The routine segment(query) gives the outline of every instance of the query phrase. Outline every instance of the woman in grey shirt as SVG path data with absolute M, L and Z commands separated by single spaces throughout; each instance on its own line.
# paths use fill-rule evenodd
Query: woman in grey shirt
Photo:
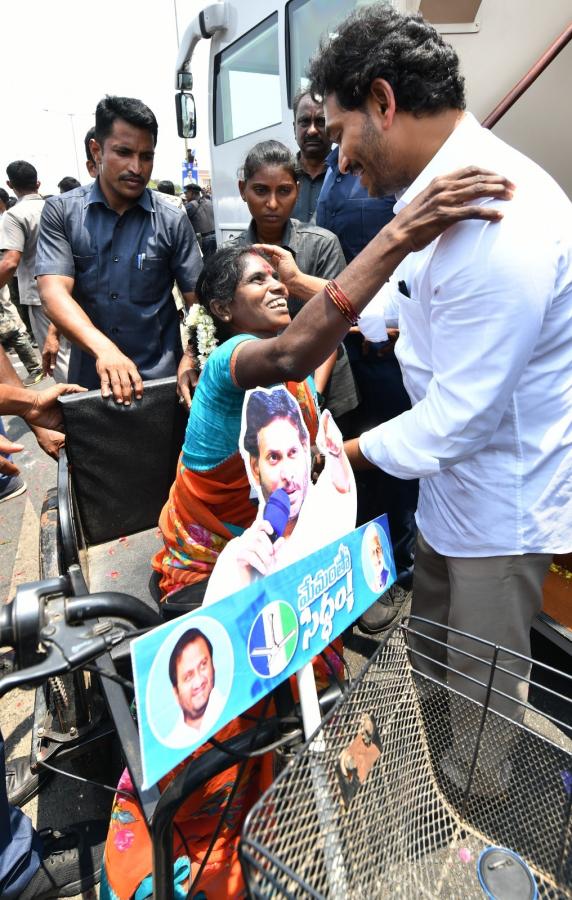
M 347 265 L 338 238 L 332 233 L 320 227 L 290 218 L 299 192 L 294 158 L 286 146 L 277 141 L 271 140 L 256 144 L 247 155 L 238 185 L 242 199 L 247 203 L 252 219 L 248 228 L 233 240 L 240 244 L 274 244 L 288 249 L 294 257 L 297 265 L 303 273 L 328 280 L 335 279 Z M 341 343 L 336 353 L 317 370 L 314 376 L 318 392 L 346 438 L 353 436 L 348 416 L 358 405 L 359 399 L 345 348 Z M 305 301 L 290 294 L 289 307 L 291 316 L 295 316 Z

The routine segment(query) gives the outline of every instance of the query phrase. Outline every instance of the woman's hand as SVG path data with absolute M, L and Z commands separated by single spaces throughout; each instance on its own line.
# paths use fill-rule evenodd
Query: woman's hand
M 396 235 L 398 243 L 408 252 L 422 250 L 450 226 L 467 219 L 498 221 L 504 216 L 501 211 L 488 205 L 471 205 L 471 201 L 487 198 L 511 200 L 516 186 L 507 178 L 474 165 L 447 175 L 437 177 L 385 227 Z
M 283 284 L 290 290 L 290 286 L 294 283 L 301 273 L 291 253 L 286 249 L 275 245 L 263 244 L 253 244 L 254 248 L 257 252 L 262 253 L 268 257 L 271 265 L 278 275 Z

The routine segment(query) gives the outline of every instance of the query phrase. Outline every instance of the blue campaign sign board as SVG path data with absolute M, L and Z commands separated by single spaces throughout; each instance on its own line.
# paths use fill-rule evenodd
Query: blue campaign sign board
M 217 731 L 252 706 L 316 656 L 357 619 L 396 580 L 386 515 L 384 515 L 300 560 L 211 605 L 200 608 L 133 640 L 131 647 L 145 788 L 154 784 Z

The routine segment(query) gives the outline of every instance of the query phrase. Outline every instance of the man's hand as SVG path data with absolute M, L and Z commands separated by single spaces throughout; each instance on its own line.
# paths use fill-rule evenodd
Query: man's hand
M 321 417 L 316 443 L 325 460 L 325 468 L 334 486 L 339 493 L 347 493 L 351 490 L 353 482 L 351 467 L 344 450 L 344 443 L 342 435 L 329 410 L 324 410 Z
M 396 233 L 399 244 L 410 252 L 423 249 L 450 226 L 467 219 L 498 221 L 504 216 L 501 211 L 487 205 L 466 205 L 473 201 L 485 198 L 504 200 L 511 200 L 516 186 L 507 178 L 475 166 L 471 166 L 447 175 L 436 178 L 399 213 L 386 228 Z
M 253 569 L 263 576 L 269 573 L 273 567 L 275 553 L 285 541 L 281 537 L 273 544 L 270 539 L 273 532 L 273 526 L 264 519 L 256 519 L 254 523 L 236 539 L 237 554 L 235 559 L 240 567 L 249 571 Z
M 106 398 L 112 395 L 116 403 L 130 405 L 133 391 L 136 399 L 141 399 L 143 392 L 143 382 L 135 364 L 116 347 L 113 345 L 96 356 L 96 369 L 101 382 L 101 396 Z
M 57 328 L 51 323 L 50 323 L 42 351 L 42 368 L 44 376 L 51 376 L 56 366 L 58 353 L 60 346 L 59 334 Z
M 179 364 L 177 375 L 177 393 L 180 399 L 181 403 L 185 402 L 186 408 L 190 410 L 193 394 L 199 379 L 200 371 L 196 357 L 191 349 L 187 348 L 184 353 Z
M 14 443 L 0 434 L 0 474 L 10 476 L 17 476 L 21 470 L 12 462 L 6 459 L 2 454 L 7 454 L 16 453 L 24 450 L 24 446 L 21 444 Z
M 339 458 L 343 451 L 343 438 L 339 429 L 333 419 L 331 412 L 325 409 L 320 418 L 319 428 L 316 440 L 316 444 L 321 454 L 328 455 Z
M 301 275 L 300 271 L 291 253 L 287 250 L 278 246 L 266 244 L 254 244 L 254 248 L 257 252 L 262 253 L 268 257 L 271 265 L 278 274 L 281 281 L 289 290 L 291 284 Z
M 65 445 L 65 435 L 60 431 L 36 426 L 32 428 L 38 444 L 43 451 L 49 456 L 57 461 L 60 449 Z
M 58 431 L 62 423 L 61 412 L 57 404 L 57 399 L 61 396 L 86 391 L 86 389 L 76 384 L 58 384 L 34 394 L 33 405 L 30 411 L 23 416 L 28 425 L 33 428 L 40 428 Z

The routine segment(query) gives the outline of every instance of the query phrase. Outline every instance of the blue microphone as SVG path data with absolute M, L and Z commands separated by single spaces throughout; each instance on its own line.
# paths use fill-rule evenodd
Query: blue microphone
M 269 537 L 273 543 L 283 535 L 290 515 L 290 501 L 289 496 L 284 489 L 277 489 L 268 498 L 263 515 L 264 520 L 270 523 L 273 529 L 273 534 Z

